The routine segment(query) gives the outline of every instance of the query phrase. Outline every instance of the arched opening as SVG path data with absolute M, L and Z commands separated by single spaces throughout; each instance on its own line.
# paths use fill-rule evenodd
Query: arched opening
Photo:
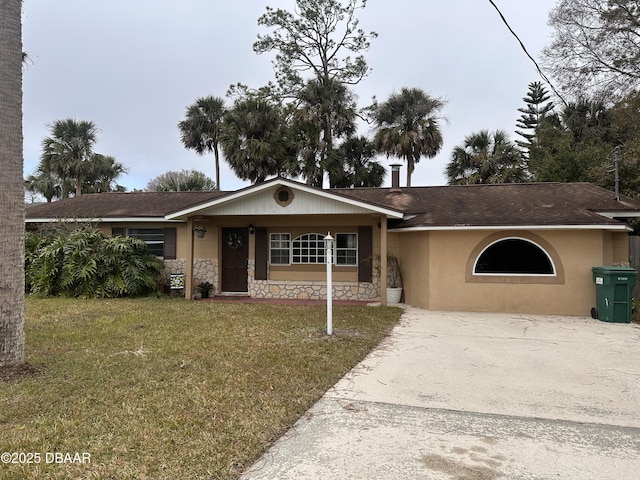
M 308 233 L 294 238 L 292 242 L 292 264 L 321 264 L 325 262 L 325 243 L 323 234 L 313 233 Z
M 498 239 L 483 249 L 476 259 L 473 270 L 473 275 L 541 275 L 552 276 L 556 274 L 556 270 L 550 255 L 539 245 L 527 239 L 515 237 Z

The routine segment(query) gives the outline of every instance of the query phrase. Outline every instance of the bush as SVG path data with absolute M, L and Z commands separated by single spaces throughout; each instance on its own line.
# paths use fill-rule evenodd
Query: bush
M 41 235 L 30 233 L 26 236 L 25 251 L 26 291 L 47 296 L 63 296 L 93 298 L 131 297 L 149 295 L 157 290 L 158 278 L 163 268 L 163 262 L 153 255 L 149 254 L 145 243 L 141 240 L 129 237 L 107 236 L 94 228 L 85 228 L 72 231 L 57 231 Z

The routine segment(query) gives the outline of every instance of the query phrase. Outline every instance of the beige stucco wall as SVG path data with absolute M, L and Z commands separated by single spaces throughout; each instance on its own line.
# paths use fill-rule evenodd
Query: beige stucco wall
M 112 229 L 112 224 L 110 223 L 100 223 L 96 225 L 96 228 L 104 234 L 107 235 L 111 235 Z
M 595 302 L 595 288 L 592 281 L 591 267 L 628 261 L 628 245 L 626 233 L 577 230 L 508 231 L 503 235 L 528 238 L 539 243 L 551 253 L 558 272 L 556 278 L 527 277 L 511 278 L 484 278 L 470 277 L 469 266 L 476 257 L 479 246 L 486 244 L 487 239 L 499 232 L 487 230 L 483 231 L 439 231 L 408 233 L 400 235 L 400 256 L 405 286 L 405 301 L 410 304 L 434 310 L 489 311 L 502 312 L 587 315 Z

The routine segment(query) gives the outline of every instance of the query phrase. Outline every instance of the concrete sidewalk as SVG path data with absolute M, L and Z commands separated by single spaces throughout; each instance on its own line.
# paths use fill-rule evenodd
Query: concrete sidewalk
M 385 342 L 339 382 L 241 478 L 246 479 L 418 479 L 632 479 L 640 478 L 640 326 L 635 324 L 612 324 L 581 317 L 435 312 L 407 307 L 399 324 Z

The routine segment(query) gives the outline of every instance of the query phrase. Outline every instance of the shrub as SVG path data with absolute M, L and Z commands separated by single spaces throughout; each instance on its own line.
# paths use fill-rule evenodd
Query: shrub
M 25 253 L 26 289 L 33 293 L 48 296 L 65 296 L 91 298 L 104 298 L 142 296 L 150 294 L 157 290 L 158 278 L 163 268 L 162 261 L 148 253 L 146 245 L 142 240 L 129 237 L 107 236 L 94 228 L 84 228 L 69 232 L 61 230 L 41 235 L 29 233 L 26 238 Z

